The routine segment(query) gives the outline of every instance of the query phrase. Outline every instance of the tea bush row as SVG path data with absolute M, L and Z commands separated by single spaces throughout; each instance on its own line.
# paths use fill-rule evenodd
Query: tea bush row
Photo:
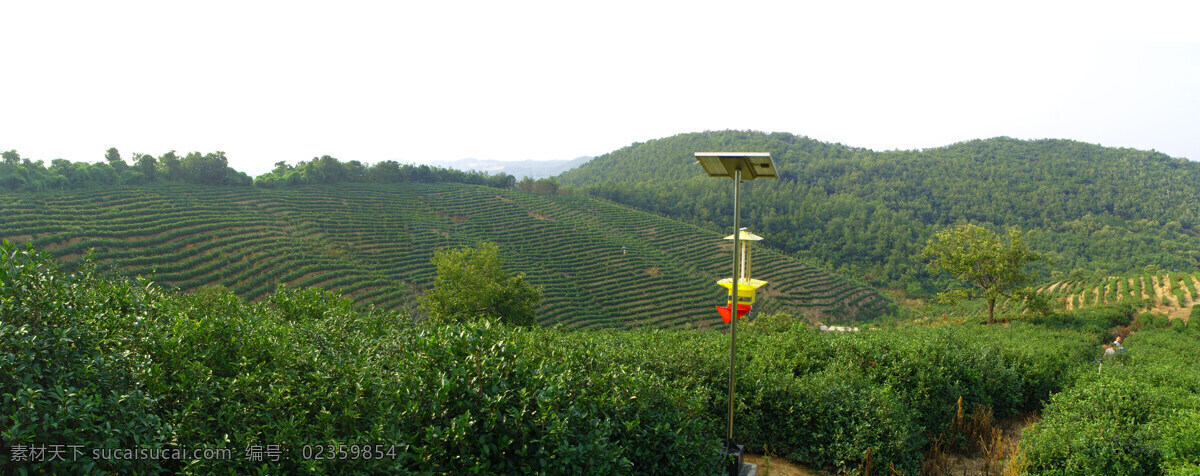
M 1033 426 L 1022 443 L 1031 475 L 1167 474 L 1191 475 L 1200 473 L 1200 352 L 1200 332 L 1194 324 L 1183 331 L 1145 328 L 1125 340 L 1126 351 L 1087 368 L 1073 387 L 1053 396 L 1041 420 Z
M 1039 408 L 1054 393 L 1069 385 L 1079 364 L 1093 357 L 1099 335 L 1017 322 L 1008 327 L 986 326 L 911 327 L 841 334 L 822 334 L 786 317 L 766 316 L 739 332 L 735 411 L 735 439 L 751 448 L 765 448 L 790 460 L 839 471 L 855 471 L 869 452 L 874 465 L 912 474 L 919 470 L 923 448 L 946 428 L 955 415 L 957 400 L 962 397 L 968 410 L 978 404 L 992 408 L 1000 416 Z M 589 355 L 609 361 L 639 366 L 670 381 L 703 391 L 709 416 L 723 421 L 727 413 L 728 383 L 728 335 L 680 331 L 606 331 L 546 333 L 544 346 L 573 349 L 569 355 Z
M 543 321 L 585 328 L 591 324 L 629 328 L 650 322 L 663 327 L 687 327 L 715 314 L 700 305 L 721 291 L 712 281 L 729 267 L 718 236 L 697 228 L 584 197 L 540 195 L 461 184 L 345 184 L 333 186 L 300 186 L 283 189 L 228 189 L 189 184 L 156 184 L 83 191 L 16 195 L 0 200 L 0 214 L 12 219 L 0 222 L 0 236 L 27 237 L 37 244 L 54 248 L 56 256 L 71 256 L 95 248 L 101 260 L 129 275 L 157 273 L 157 281 L 190 291 L 205 285 L 223 284 L 248 300 L 260 298 L 275 282 L 301 276 L 288 273 L 306 265 L 338 268 L 361 279 L 362 287 L 389 286 L 378 283 L 389 281 L 404 287 L 427 287 L 432 280 L 431 252 L 439 248 L 493 239 L 507 249 L 511 270 L 524 270 L 538 284 L 570 301 L 570 306 L 542 309 Z M 889 312 L 890 301 L 873 290 L 809 266 L 771 250 L 759 250 L 756 269 L 778 288 L 762 302 L 797 311 L 835 309 L 841 300 L 853 300 L 842 315 L 828 314 L 827 319 L 862 320 Z M 658 299 L 653 317 L 626 304 L 640 300 L 625 289 L 653 290 L 652 300 L 668 295 L 691 300 Z M 371 303 L 354 296 L 362 309 L 372 304 L 402 306 L 393 300 Z M 798 269 L 805 272 L 803 279 L 787 279 Z M 661 274 L 648 275 L 648 267 L 659 267 Z M 698 235 L 717 240 L 697 244 Z
M 5 245 L 0 270 L 1 345 L 0 392 L 4 445 L 62 443 L 112 448 L 147 447 L 232 448 L 238 456 L 250 445 L 281 445 L 283 461 L 95 461 L 87 468 L 55 462 L 36 469 L 62 473 L 79 471 L 213 473 L 281 472 L 556 473 L 709 473 L 718 469 L 728 404 L 728 335 L 716 332 L 634 330 L 578 331 L 512 328 L 486 322 L 444 327 L 417 325 L 394 313 L 356 312 L 349 301 L 318 290 L 283 288 L 254 304 L 212 287 L 186 296 L 167 292 L 146 281 L 100 280 L 89 267 L 67 276 L 42 254 Z M 1090 360 L 1112 322 L 1129 321 L 1129 309 L 1096 309 L 1087 314 L 999 326 L 903 327 L 853 333 L 819 333 L 785 316 L 765 316 L 739 332 L 735 435 L 738 442 L 817 467 L 853 472 L 870 453 L 873 464 L 913 475 L 919 470 L 921 452 L 953 419 L 957 400 L 990 407 L 1000 416 L 1034 409 L 1080 376 L 1077 366 Z M 395 444 L 395 458 L 333 462 L 301 459 L 303 445 Z M 0 457 L 5 472 L 18 465 L 6 451 Z
M 453 327 L 418 327 L 394 313 L 355 313 L 350 302 L 316 290 L 282 289 L 258 303 L 250 303 L 214 288 L 177 296 L 145 281 L 102 281 L 86 266 L 73 276 L 60 273 L 53 261 L 33 250 L 20 250 L 5 244 L 0 262 L 0 360 L 0 415 L 5 451 L 0 456 L 0 472 L 155 472 L 244 474 L 256 472 L 409 473 L 560 474 L 642 472 L 698 474 L 715 472 L 720 461 L 715 420 L 705 416 L 704 395 L 634 365 L 593 359 L 543 345 L 544 336 L 562 331 L 510 329 L 485 322 Z M 234 460 L 13 461 L 13 446 L 80 445 L 90 448 L 231 448 Z M 301 458 L 304 445 L 384 445 L 395 450 L 388 458 L 323 461 Z M 279 444 L 284 456 L 280 462 L 253 462 L 240 457 L 247 447 Z

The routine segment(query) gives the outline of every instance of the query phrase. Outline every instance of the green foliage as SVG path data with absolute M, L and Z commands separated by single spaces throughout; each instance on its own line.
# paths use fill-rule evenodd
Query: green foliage
M 1133 272 L 1151 264 L 1167 269 L 1195 269 L 1200 262 L 1200 239 L 1193 232 L 1200 224 L 1200 211 L 1190 204 L 1200 202 L 1200 164 L 1154 152 L 1105 147 L 1066 140 L 1019 140 L 1001 137 L 921 150 L 879 152 L 787 134 L 746 131 L 711 131 L 651 140 L 605 154 L 559 177 L 562 184 L 619 202 L 716 229 L 729 227 L 730 186 L 707 177 L 695 166 L 694 151 L 738 150 L 771 152 L 778 171 L 778 180 L 755 181 L 744 193 L 742 223 L 788 252 L 801 253 L 854 273 L 872 283 L 901 289 L 916 279 L 928 289 L 946 286 L 925 273 L 917 253 L 937 228 L 966 221 L 1002 228 L 1017 226 L 1030 231 L 1029 244 L 1049 258 L 1033 265 L 1035 272 L 1106 269 L 1119 273 Z M 1163 225 L 1175 221 L 1179 229 Z
M 428 313 L 430 321 L 436 324 L 461 323 L 480 318 L 498 320 L 507 324 L 527 326 L 536 324 L 536 308 L 541 298 L 541 290 L 526 281 L 523 273 L 510 277 L 503 271 L 498 246 L 490 241 L 475 246 L 436 252 L 432 260 L 438 271 L 432 289 L 426 292 L 421 301 L 421 308 Z
M 1155 315 L 1149 312 L 1144 312 L 1137 314 L 1136 323 L 1139 328 L 1145 328 L 1154 326 Z
M 380 312 L 356 313 L 348 301 L 318 290 L 284 287 L 260 303 L 248 303 L 215 286 L 184 295 L 165 293 L 152 283 L 103 280 L 87 269 L 77 275 L 63 275 L 44 254 L 19 250 L 5 242 L 0 257 L 0 360 L 0 416 L 6 449 L 0 456 L 3 471 L 227 474 L 320 472 L 352 473 L 553 474 L 618 473 L 651 467 L 671 474 L 712 474 L 721 462 L 715 420 L 704 415 L 704 394 L 624 362 L 567 348 L 561 332 L 505 326 L 486 321 L 450 326 L 412 326 L 406 317 Z M 94 448 L 232 449 L 231 460 L 133 460 L 57 462 L 12 462 L 12 444 L 84 445 Z M 316 460 L 303 457 L 305 445 L 378 445 L 385 448 L 371 459 Z M 277 462 L 247 460 L 244 451 L 253 445 L 278 445 L 284 456 Z
M 434 250 L 491 241 L 498 243 L 508 273 L 526 272 L 528 281 L 544 290 L 538 317 L 543 324 L 580 328 L 651 326 L 673 328 L 720 323 L 711 306 L 724 299 L 713 281 L 730 270 L 722 234 L 584 196 L 542 195 L 464 184 L 344 184 L 281 188 L 206 186 L 177 183 L 151 183 L 146 185 L 86 189 L 61 193 L 0 193 L 0 237 L 19 237 L 51 251 L 71 270 L 76 256 L 94 247 L 101 262 L 111 263 L 120 274 L 152 276 L 156 282 L 188 291 L 219 284 L 245 299 L 260 299 L 282 284 L 298 287 L 316 286 L 351 297 L 359 309 L 375 308 L 404 311 L 415 305 L 415 295 L 431 287 L 436 271 L 431 261 Z M 755 277 L 771 281 L 754 312 L 783 311 L 812 316 L 826 323 L 862 322 L 889 312 L 892 302 L 878 292 L 763 244 L 754 248 Z
M 1039 255 L 1031 251 L 1024 243 L 1023 233 L 1018 229 L 1011 229 L 1005 241 L 985 228 L 976 225 L 966 224 L 938 231 L 922 251 L 922 257 L 929 260 L 929 268 L 932 273 L 948 272 L 957 279 L 968 282 L 976 286 L 988 303 L 988 315 L 989 323 L 994 321 L 994 308 L 996 300 L 1003 297 L 1014 297 L 1013 291 L 1031 279 L 1025 270 L 1026 264 L 1040 259 Z
M 557 180 L 553 178 L 534 179 L 530 177 L 525 177 L 521 181 L 516 182 L 515 187 L 520 190 L 530 193 L 547 194 L 556 194 L 559 190 L 559 186 Z
M 127 448 L 166 445 L 177 425 L 158 411 L 162 396 L 152 391 L 154 358 L 128 346 L 128 331 L 144 320 L 157 317 L 160 291 L 151 284 L 98 282 L 89 266 L 78 274 L 64 275 L 49 256 L 30 247 L 23 250 L 5 241 L 0 246 L 0 352 L 0 416 L 5 451 L 0 456 L 0 468 L 14 468 L 12 447 L 19 445 L 75 444 L 91 448 Z M 159 472 L 163 467 L 155 460 L 88 461 L 55 461 L 40 465 L 46 471 L 60 473 L 117 472 Z
M 476 171 L 463 171 L 427 165 L 400 164 L 394 161 L 384 161 L 368 167 L 357 161 L 342 162 L 328 155 L 315 157 L 310 161 L 301 161 L 293 167 L 285 162 L 278 162 L 275 169 L 254 179 L 254 184 L 259 187 L 270 188 L 299 185 L 349 183 L 429 183 L 450 182 L 483 185 L 498 188 L 513 188 L 516 182 L 513 176 L 501 173 L 492 175 Z
M 159 181 L 172 181 L 216 185 L 248 185 L 252 182 L 248 176 L 229 167 L 223 152 L 204 154 L 192 152 L 182 162 L 173 151 L 163 155 L 160 160 L 163 170 L 158 170 L 158 165 L 152 156 L 135 153 L 135 166 L 131 167 L 123 160 L 116 148 L 109 148 L 105 155 L 105 161 L 92 164 L 55 159 L 49 169 L 40 162 L 31 162 L 26 158 L 24 162 L 8 161 L 0 164 L 0 189 L 16 192 L 66 191 L 103 186 L 136 185 Z
M 1197 337 L 1167 331 L 1145 329 L 1127 338 L 1128 358 L 1105 361 L 1099 372 L 1093 367 L 1082 369 L 1074 386 L 1053 396 L 1043 413 L 1043 418 L 1025 433 L 1022 445 L 1029 463 L 1028 472 L 1035 475 L 1049 474 L 1094 475 L 1111 474 L 1190 474 L 1200 462 L 1200 436 L 1197 432 L 1196 408 L 1200 407 L 1200 354 L 1196 354 Z
M 5 401 L 34 401 L 37 388 L 63 387 L 89 402 L 83 417 L 57 413 L 59 400 L 3 408 L 7 441 L 93 442 L 111 447 L 226 448 L 239 457 L 249 445 L 279 445 L 286 456 L 278 462 L 244 460 L 128 461 L 93 469 L 121 472 L 250 473 L 344 472 L 383 473 L 620 473 L 653 470 L 673 474 L 709 474 L 718 471 L 727 385 L 726 334 L 694 331 L 574 331 L 505 325 L 488 320 L 446 325 L 412 325 L 407 316 L 378 312 L 356 313 L 350 301 L 319 290 L 282 287 L 258 303 L 249 303 L 216 286 L 183 295 L 167 294 L 151 283 L 103 280 L 88 272 L 66 279 L 43 256 L 35 267 L 6 244 L 1 305 L 5 314 L 5 355 L 22 355 L 64 329 L 76 329 L 71 341 L 93 344 L 77 347 L 58 340 L 59 350 L 21 358 L 41 367 L 0 366 Z M 737 436 L 744 444 L 771 449 L 798 462 L 845 471 L 855 470 L 870 453 L 873 463 L 911 474 L 918 470 L 923 446 L 951 422 L 956 400 L 993 407 L 1000 416 L 1033 409 L 1074 379 L 1073 368 L 1093 354 L 1095 337 L 1088 332 L 1015 322 L 1008 326 L 903 327 L 843 334 L 821 334 L 779 314 L 747 326 L 738 349 Z M 300 458 L 305 445 L 380 444 L 395 445 L 394 457 L 333 462 Z M 87 418 L 126 428 L 123 432 L 88 436 Z M 43 465 L 32 471 L 69 472 L 74 468 Z M 1186 450 L 1188 441 L 1177 437 L 1174 446 Z M 93 398 L 116 391 L 121 398 Z M 104 364 L 86 356 L 103 354 Z M 89 373 L 85 380 L 67 370 Z

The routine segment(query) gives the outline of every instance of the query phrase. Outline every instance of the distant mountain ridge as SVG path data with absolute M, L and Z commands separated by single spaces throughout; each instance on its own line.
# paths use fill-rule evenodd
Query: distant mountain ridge
M 574 159 L 564 160 L 541 160 L 501 161 L 497 160 L 469 158 L 446 161 L 436 161 L 431 164 L 461 170 L 476 170 L 492 174 L 499 173 L 507 173 L 517 178 L 530 177 L 537 179 L 551 177 L 575 168 L 591 160 L 592 156 L 581 156 Z
M 1106 147 L 1069 140 L 1020 140 L 1003 137 L 970 141 L 924 150 L 879 152 L 790 134 L 747 131 L 713 131 L 685 134 L 635 144 L 601 156 L 558 177 L 562 185 L 716 230 L 730 226 L 730 188 L 727 182 L 707 177 L 692 157 L 696 151 L 770 151 L 780 178 L 750 182 L 743 196 L 742 222 L 788 251 L 816 258 L 875 284 L 921 292 L 939 287 L 916 256 L 935 229 L 959 222 L 979 223 L 998 229 L 1015 225 L 1033 231 L 1030 241 L 1049 258 L 1035 265 L 1045 279 L 1074 271 L 1095 274 L 1136 271 L 1150 264 L 1167 270 L 1200 268 L 1200 164 L 1150 151 Z

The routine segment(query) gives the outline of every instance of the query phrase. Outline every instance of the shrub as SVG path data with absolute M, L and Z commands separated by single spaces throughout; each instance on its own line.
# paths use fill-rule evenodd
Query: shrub
M 101 447 L 218 447 L 241 453 L 253 445 L 280 445 L 282 461 L 125 461 L 81 469 L 125 473 L 177 472 L 225 474 L 323 472 L 398 473 L 618 473 L 657 471 L 673 474 L 709 474 L 719 470 L 728 390 L 727 334 L 692 331 L 576 331 L 510 326 L 488 318 L 450 324 L 415 325 L 403 314 L 355 311 L 349 301 L 320 290 L 281 287 L 258 303 L 247 303 L 219 286 L 184 295 L 165 293 L 151 283 L 98 279 L 85 267 L 78 276 L 65 277 L 36 252 L 20 255 L 7 244 L 0 268 L 0 311 L 5 317 L 0 338 L 0 385 L 6 442 L 83 442 Z M 923 448 L 949 425 L 960 397 L 966 408 L 992 407 L 1000 417 L 1035 409 L 1080 376 L 1075 369 L 1094 357 L 1096 346 L 1113 326 L 1128 324 L 1135 308 L 1126 304 L 1037 317 L 1003 326 L 902 327 L 843 334 L 822 334 L 781 316 L 750 325 L 739 341 L 735 436 L 750 447 L 766 446 L 797 461 L 845 472 L 855 471 L 869 454 L 874 465 L 915 474 Z M 394 443 L 394 454 L 384 459 L 328 461 L 301 458 L 306 445 Z M 1140 366 L 1143 383 L 1190 391 L 1188 376 L 1166 367 Z M 1184 345 L 1146 337 L 1131 346 L 1136 357 L 1179 354 Z M 31 472 L 70 473 L 82 468 L 44 465 Z M 1164 453 L 1163 464 L 1191 461 Z M 99 430 L 99 422 L 121 429 L 121 434 Z M 9 469 L 12 454 L 3 453 L 0 462 Z M 1181 435 L 1173 447 L 1189 448 Z
M 457 323 L 482 316 L 503 321 L 510 324 L 527 326 L 536 324 L 536 309 L 541 300 L 541 290 L 528 282 L 523 273 L 510 277 L 503 270 L 496 243 L 486 242 L 476 246 L 436 252 L 432 260 L 437 269 L 437 275 L 432 288 L 422 297 L 421 306 L 429 315 L 430 320 L 437 323 Z
M 713 417 L 706 414 L 706 391 L 670 381 L 630 363 L 592 357 L 555 344 L 558 331 L 514 328 L 486 321 L 447 326 L 414 326 L 403 316 L 379 312 L 355 313 L 348 301 L 318 290 L 283 289 L 259 303 L 248 303 L 218 287 L 183 295 L 166 294 L 150 283 L 100 280 L 86 267 L 79 275 L 63 276 L 49 258 L 33 251 L 18 251 L 5 242 L 0 261 L 0 399 L 6 445 L 63 444 L 102 448 L 224 448 L 234 452 L 232 460 L 133 460 L 58 462 L 13 462 L 14 451 L 0 453 L 2 471 L 151 473 L 170 472 L 234 474 L 318 472 L 405 473 L 619 473 L 650 468 L 676 474 L 708 474 L 719 470 L 721 438 Z M 365 445 L 388 445 L 373 458 L 326 461 L 302 458 L 305 445 Z M 254 446 L 278 445 L 283 457 L 279 462 L 249 461 L 241 456 Z
M 5 423 L 0 433 L 7 447 L 47 445 L 81 445 L 87 448 L 133 448 L 141 446 L 160 446 L 171 440 L 176 426 L 159 414 L 161 396 L 151 390 L 152 359 L 140 352 L 126 351 L 122 331 L 146 318 L 153 318 L 161 295 L 156 286 L 98 282 L 88 259 L 78 274 L 63 275 L 49 256 L 30 247 L 22 250 L 5 241 L 0 246 L 0 370 L 0 417 Z M 32 467 L 52 473 L 103 472 L 157 472 L 163 469 L 157 460 L 88 460 L 76 462 L 69 460 L 44 461 Z M 16 451 L 0 452 L 0 468 L 15 468 Z
M 1152 387 L 1110 370 L 1107 377 L 1090 385 L 1072 387 L 1054 396 L 1042 420 L 1035 424 L 1022 441 L 1030 474 L 1061 474 L 1068 475 L 1097 474 L 1143 474 L 1156 472 L 1162 461 L 1162 453 L 1156 444 L 1160 436 L 1156 429 L 1148 424 L 1160 418 L 1164 409 L 1175 396 L 1167 396 Z
M 1136 323 L 1139 328 L 1145 328 L 1150 327 L 1154 325 L 1154 314 L 1147 312 L 1143 312 L 1138 314 L 1136 319 Z
M 1074 386 L 1054 396 L 1043 412 L 1043 418 L 1028 431 L 1021 444 L 1029 462 L 1029 474 L 1191 474 L 1200 462 L 1200 438 L 1196 409 L 1200 407 L 1200 356 L 1195 351 L 1197 338 L 1170 332 L 1148 329 L 1130 336 L 1126 343 L 1130 358 L 1112 361 L 1098 374 L 1092 368 L 1082 371 Z

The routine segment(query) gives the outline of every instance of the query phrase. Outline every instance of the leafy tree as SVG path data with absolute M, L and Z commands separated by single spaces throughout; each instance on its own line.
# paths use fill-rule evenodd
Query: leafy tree
M 965 224 L 941 230 L 935 233 L 921 254 L 922 258 L 930 260 L 928 267 L 932 273 L 949 272 L 958 279 L 974 284 L 988 302 L 988 324 L 994 323 L 994 310 L 997 297 L 1015 298 L 1015 291 L 1032 277 L 1024 269 L 1026 264 L 1041 259 L 1040 255 L 1030 250 L 1024 242 L 1024 234 L 1017 228 L 1010 229 L 1006 240 L 987 229 L 977 225 Z M 960 290 L 942 294 L 951 298 L 964 293 Z
M 21 158 L 19 154 L 16 150 L 11 150 L 2 153 L 3 161 L 6 163 L 15 165 L 20 162 Z
M 136 160 L 136 168 L 147 180 L 152 180 L 156 177 L 157 167 L 157 160 L 152 156 L 148 154 L 135 154 Z
M 477 317 L 494 318 L 506 323 L 526 326 L 536 324 L 535 310 L 541 299 L 541 290 L 526 281 L 523 273 L 510 277 L 502 269 L 498 246 L 491 242 L 484 242 L 475 247 L 466 247 L 438 251 L 432 259 L 437 271 L 433 287 L 421 299 L 421 308 L 429 314 L 430 321 L 437 323 L 449 323 L 464 322 Z
M 105 158 L 109 165 L 115 169 L 119 170 L 123 169 L 126 165 L 121 156 L 117 148 L 113 147 L 107 150 L 105 154 Z
M 527 176 L 520 181 L 514 183 L 517 189 L 530 193 L 545 194 L 553 195 L 558 193 L 559 185 L 555 178 L 545 178 L 536 180 Z
M 174 150 L 172 150 L 162 155 L 159 159 L 162 175 L 171 180 L 181 180 L 183 175 L 181 161 Z

